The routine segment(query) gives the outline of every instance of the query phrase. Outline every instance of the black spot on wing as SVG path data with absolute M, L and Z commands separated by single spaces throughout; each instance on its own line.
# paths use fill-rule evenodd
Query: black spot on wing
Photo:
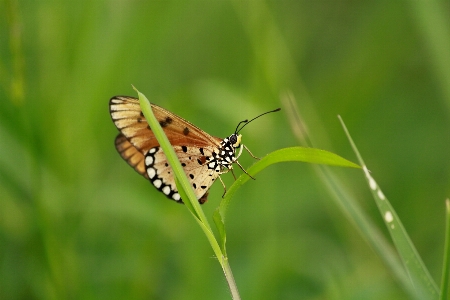
M 161 127 L 166 127 L 173 122 L 173 119 L 169 117 L 167 117 L 163 120 L 160 120 L 159 123 Z

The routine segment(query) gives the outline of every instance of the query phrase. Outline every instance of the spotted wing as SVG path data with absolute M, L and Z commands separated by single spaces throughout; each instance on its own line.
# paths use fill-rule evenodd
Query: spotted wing
M 188 177 L 197 198 L 202 203 L 206 201 L 208 191 L 211 186 L 220 174 L 208 168 L 207 157 L 211 155 L 214 149 L 209 147 L 205 148 L 186 147 L 174 146 L 175 151 L 185 172 Z M 169 198 L 176 201 L 182 201 L 176 187 L 172 169 L 169 165 L 165 156 L 160 147 L 156 147 L 149 150 L 145 157 L 145 164 L 148 178 L 154 186 Z
M 160 146 L 149 126 L 140 108 L 139 100 L 135 98 L 126 96 L 116 96 L 110 99 L 110 112 L 113 122 L 119 130 L 136 148 L 144 154 L 153 147 Z M 202 147 L 220 144 L 221 139 L 208 134 L 191 123 L 159 106 L 152 104 L 151 106 L 154 114 L 162 127 L 172 146 L 178 145 L 183 146 Z
M 125 96 L 117 96 L 110 99 L 110 113 L 114 123 L 121 133 L 116 137 L 116 148 L 124 160 L 139 173 L 150 180 L 154 186 L 172 200 L 181 201 L 175 185 L 173 174 L 165 156 L 161 149 L 140 108 L 139 99 Z M 208 190 L 218 175 L 209 171 L 207 166 L 206 160 L 218 146 L 222 140 L 208 134 L 189 122 L 174 114 L 152 103 L 152 110 L 174 148 L 193 187 L 196 195 L 201 203 L 205 202 Z
M 123 134 L 119 134 L 115 140 L 115 146 L 117 150 L 123 159 L 140 174 L 146 178 L 148 178 L 144 161 L 145 157 L 134 145 L 129 142 Z

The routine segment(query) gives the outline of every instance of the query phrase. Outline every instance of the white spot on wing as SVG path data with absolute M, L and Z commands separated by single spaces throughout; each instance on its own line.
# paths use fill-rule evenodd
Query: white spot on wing
M 162 181 L 160 179 L 156 179 L 158 180 L 153 181 L 154 186 L 159 189 L 161 186 L 162 185 Z
M 177 201 L 179 201 L 181 198 L 179 194 L 178 193 L 174 193 L 176 194 L 173 194 L 172 198 Z
M 146 156 L 145 161 L 146 166 L 149 166 L 153 164 L 154 160 L 152 156 Z
M 147 170 L 147 174 L 151 180 L 152 179 L 153 179 L 156 174 L 156 172 L 154 168 L 148 168 Z
M 169 186 L 165 186 L 162 190 L 162 191 L 165 195 L 169 195 L 171 191 L 171 190 Z

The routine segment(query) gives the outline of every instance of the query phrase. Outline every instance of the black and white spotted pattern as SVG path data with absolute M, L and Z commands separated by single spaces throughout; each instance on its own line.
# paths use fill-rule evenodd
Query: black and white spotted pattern
M 241 135 L 232 134 L 230 137 L 223 139 L 218 147 L 211 146 L 202 148 L 184 145 L 180 146 L 174 146 L 175 151 L 185 172 L 189 179 L 198 199 L 206 198 L 206 194 L 218 176 L 227 172 L 232 169 L 232 165 L 237 159 L 242 151 L 242 149 L 236 157 L 236 148 L 240 148 Z M 146 172 L 150 180 L 155 187 L 169 198 L 178 202 L 183 202 L 176 188 L 173 171 L 169 165 L 161 147 L 153 147 L 145 154 L 145 162 Z
M 216 151 L 213 151 L 212 156 L 207 158 L 208 162 L 208 167 L 211 171 L 210 174 L 216 173 L 219 175 L 227 172 L 232 169 L 232 163 L 236 162 L 242 151 L 242 147 L 240 152 L 236 157 L 236 149 L 240 147 L 241 135 L 233 134 L 230 137 L 223 139 Z
M 156 163 L 158 158 L 161 155 L 157 155 L 158 152 L 163 153 L 160 151 L 160 147 L 156 147 L 149 150 L 145 156 L 145 161 L 146 171 L 149 179 L 155 187 L 163 193 L 169 198 L 176 201 L 181 201 L 181 198 L 179 194 L 176 189 L 175 184 L 173 180 L 169 180 L 170 176 L 165 178 L 163 177 L 164 172 L 161 172 L 160 168 L 157 167 L 161 164 Z

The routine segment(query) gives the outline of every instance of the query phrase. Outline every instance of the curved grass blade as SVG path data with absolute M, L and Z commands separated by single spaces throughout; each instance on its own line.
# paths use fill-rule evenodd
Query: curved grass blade
M 359 162 L 363 166 L 362 168 L 367 181 L 376 203 L 393 240 L 396 248 L 408 273 L 414 287 L 417 293 L 417 299 L 437 299 L 438 295 L 438 289 L 436 284 L 429 273 L 413 244 L 394 209 L 379 187 L 376 182 L 370 174 L 347 129 L 343 121 L 339 116 L 340 121 Z
M 197 216 L 194 209 L 191 204 L 190 201 L 185 201 L 185 203 L 188 208 L 204 232 L 209 241 L 214 252 L 220 263 L 223 264 L 223 255 L 221 251 L 221 249 L 213 233 L 212 232 Z M 179 192 L 182 199 L 187 199 L 187 195 L 183 189 L 180 189 Z M 181 184 L 178 179 L 179 178 L 175 178 L 176 183 L 178 188 Z
M 220 235 L 220 246 L 225 256 L 227 256 L 226 249 L 226 232 L 224 222 L 220 213 L 220 207 L 217 207 L 213 214 L 213 219 L 218 230 Z
M 187 197 L 184 202 L 190 201 L 193 207 L 195 216 L 204 222 L 206 226 L 210 229 L 208 222 L 199 204 L 192 188 L 190 185 L 185 173 L 177 157 L 173 148 L 155 116 L 154 115 L 149 102 L 148 99 L 133 86 L 139 97 L 140 106 L 143 113 L 162 149 L 177 179 L 179 180 L 180 186 L 177 185 L 178 190 L 183 189 Z
M 138 94 L 141 109 L 161 147 L 175 175 L 175 180 L 178 191 L 184 202 L 205 234 L 218 260 L 221 265 L 228 283 L 233 299 L 239 300 L 240 296 L 226 255 L 222 253 L 221 248 L 218 243 L 208 222 L 183 169 L 173 148 L 155 116 L 154 115 L 150 103 L 144 94 L 140 93 L 133 85 L 133 87 Z
M 370 216 L 366 214 L 357 200 L 349 193 L 347 189 L 338 177 L 332 173 L 330 169 L 322 165 L 315 165 L 314 169 L 325 185 L 336 205 L 340 207 L 345 216 L 353 223 L 355 227 L 384 263 L 390 270 L 406 293 L 413 299 L 418 299 L 417 294 L 405 269 L 395 249 L 372 220 Z M 304 124 L 296 104 L 295 99 L 292 93 L 287 93 L 283 100 L 287 112 L 292 112 L 292 114 L 288 114 L 293 132 L 296 136 L 300 144 L 305 144 L 309 147 L 312 147 L 312 142 L 309 136 L 307 128 Z
M 360 166 L 341 157 L 333 153 L 320 149 L 301 147 L 292 147 L 278 150 L 270 153 L 262 158 L 250 167 L 247 171 L 250 175 L 254 176 L 268 166 L 276 163 L 294 161 L 311 163 L 316 164 L 322 164 L 336 166 L 356 168 L 360 168 Z M 247 174 L 242 174 L 233 184 L 228 190 L 224 198 L 221 202 L 219 208 L 221 219 L 225 222 L 227 208 L 233 196 L 238 189 L 241 186 L 251 178 Z

